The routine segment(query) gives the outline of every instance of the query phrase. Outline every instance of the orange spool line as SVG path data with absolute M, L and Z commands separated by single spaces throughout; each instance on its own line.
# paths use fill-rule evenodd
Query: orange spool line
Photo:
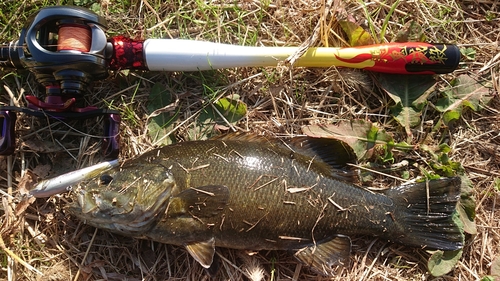
M 79 25 L 64 25 L 59 28 L 58 37 L 58 42 L 57 51 L 68 50 L 74 50 L 84 52 L 89 52 L 91 44 L 91 32 L 89 28 L 85 26 Z

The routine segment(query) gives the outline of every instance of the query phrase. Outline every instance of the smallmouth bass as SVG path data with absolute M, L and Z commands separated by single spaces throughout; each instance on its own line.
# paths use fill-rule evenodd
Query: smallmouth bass
M 184 142 L 163 147 L 146 153 L 79 185 L 72 194 L 74 200 L 69 212 L 90 225 L 123 235 L 183 246 L 206 269 L 212 265 L 215 247 L 251 250 L 295 250 L 298 259 L 322 273 L 329 274 L 332 267 L 346 262 L 350 253 L 351 243 L 349 235 L 372 235 L 388 241 L 425 249 L 456 250 L 462 248 L 463 236 L 452 218 L 460 193 L 460 178 L 448 178 L 400 186 L 378 193 L 372 192 L 352 184 L 353 173 L 347 164 L 356 162 L 355 154 L 345 143 L 336 140 L 305 137 L 298 137 L 283 141 L 247 135 L 232 135 L 211 140 Z

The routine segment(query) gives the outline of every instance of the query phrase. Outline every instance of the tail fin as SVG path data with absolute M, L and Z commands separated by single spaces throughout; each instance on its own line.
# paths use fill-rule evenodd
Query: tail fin
M 459 177 L 454 177 L 413 184 L 400 186 L 387 191 L 386 195 L 390 197 L 396 205 L 397 216 L 395 222 L 401 232 L 395 238 L 396 242 L 411 246 L 429 249 L 446 250 L 450 251 L 460 249 L 463 245 L 464 237 L 453 219 L 460 193 L 461 181 Z

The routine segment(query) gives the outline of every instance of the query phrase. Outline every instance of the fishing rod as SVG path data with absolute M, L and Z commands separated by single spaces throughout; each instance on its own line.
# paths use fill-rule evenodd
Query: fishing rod
M 92 107 L 76 108 L 76 98 L 82 96 L 91 82 L 108 77 L 110 70 L 131 69 L 153 71 L 199 71 L 224 68 L 276 66 L 298 51 L 300 47 L 256 47 L 177 39 L 157 39 L 135 40 L 122 36 L 107 38 L 105 32 L 107 23 L 104 18 L 87 9 L 73 6 L 55 6 L 42 9 L 32 17 L 29 23 L 22 29 L 19 40 L 0 47 L 0 67 L 20 69 L 27 69 L 34 73 L 37 81 L 46 87 L 46 96 L 43 101 L 27 94 L 28 108 L 0 107 L 0 116 L 3 120 L 0 139 L 0 154 L 11 154 L 14 150 L 14 125 L 16 112 L 38 116 L 42 115 L 54 118 L 86 118 L 103 115 L 105 119 L 104 131 L 105 156 L 117 157 L 120 119 L 118 112 Z M 322 47 L 311 47 L 295 61 L 294 66 L 303 67 L 346 67 L 386 73 L 409 74 L 441 74 L 453 72 L 458 66 L 460 59 L 460 51 L 456 45 L 448 44 L 433 44 L 421 42 L 404 42 L 342 48 Z

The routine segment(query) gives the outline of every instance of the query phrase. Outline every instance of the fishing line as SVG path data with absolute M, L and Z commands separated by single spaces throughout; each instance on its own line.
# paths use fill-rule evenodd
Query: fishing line
M 102 136 L 86 133 L 78 129 L 66 122 L 60 118 L 55 120 L 58 122 L 50 122 L 50 120 L 54 120 L 55 119 L 51 116 L 50 116 L 46 114 L 44 116 L 49 124 L 46 126 L 23 137 L 27 138 L 32 137 L 32 136 L 44 131 L 49 130 L 52 136 L 53 132 L 51 128 L 56 126 L 59 124 L 63 124 L 75 133 L 76 133 L 76 137 L 79 134 L 83 136 L 100 139 L 109 138 L 106 136 Z M 118 135 L 113 135 L 111 136 L 115 137 Z M 60 131 L 53 131 L 56 132 L 62 132 Z M 67 135 L 70 132 L 66 132 Z
M 60 26 L 58 33 L 58 40 L 57 51 L 63 51 L 70 50 L 68 51 L 74 50 L 84 52 L 89 52 L 90 50 L 92 38 L 91 36 L 91 32 L 87 25 L 71 24 L 66 24 Z

